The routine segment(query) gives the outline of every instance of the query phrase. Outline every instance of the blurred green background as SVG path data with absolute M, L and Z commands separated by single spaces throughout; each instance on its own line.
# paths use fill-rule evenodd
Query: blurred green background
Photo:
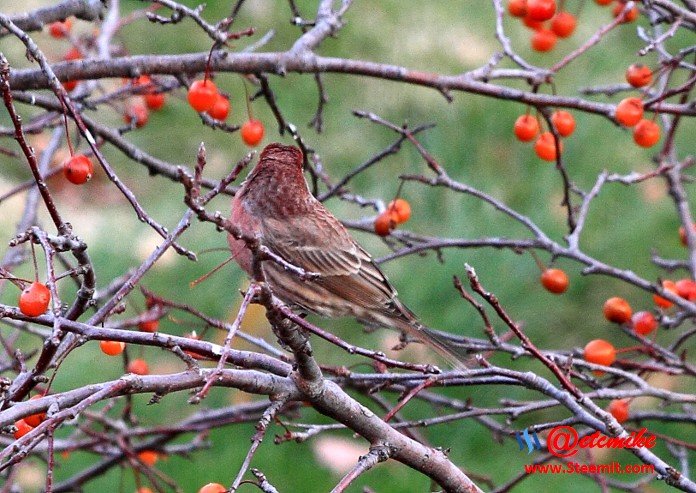
M 483 190 L 531 218 L 560 243 L 566 231 L 560 176 L 551 164 L 538 160 L 531 146 L 517 142 L 512 135 L 513 121 L 526 110 L 523 105 L 456 92 L 451 104 L 434 90 L 362 77 L 331 74 L 323 76 L 330 101 L 324 113 L 325 131 L 318 135 L 306 125 L 314 115 L 317 93 L 312 75 L 288 74 L 285 78 L 269 77 L 282 111 L 320 155 L 329 175 L 336 179 L 397 139 L 393 132 L 352 116 L 351 109 L 369 110 L 397 124 L 438 124 L 418 138 L 453 178 Z M 485 288 L 495 292 L 504 306 L 540 347 L 570 349 L 600 336 L 622 347 L 633 342 L 602 317 L 601 306 L 609 296 L 625 296 L 636 310 L 653 308 L 650 295 L 609 277 L 582 277 L 582 266 L 564 259 L 555 263 L 571 276 L 570 290 L 560 297 L 545 292 L 538 282 L 539 270 L 530 255 L 493 249 L 443 251 L 441 263 L 434 254 L 407 257 L 383 265 L 403 301 L 430 326 L 479 337 L 483 334 L 480 319 L 452 288 L 452 275 L 464 276 L 464 261 L 475 267 Z M 494 16 L 491 2 L 385 2 L 356 2 L 345 17 L 346 27 L 322 44 L 319 54 L 388 63 L 452 75 L 484 65 L 500 47 L 494 37 Z M 631 187 L 609 183 L 594 202 L 580 244 L 589 255 L 652 280 L 663 274 L 649 261 L 652 250 L 669 259 L 686 257 L 677 237 L 678 218 L 663 181 L 657 179 Z M 160 241 L 151 229 L 138 222 L 126 201 L 99 172 L 88 186 L 78 189 L 51 182 L 62 213 L 88 243 L 100 286 L 142 261 Z M 328 433 L 306 443 L 273 445 L 272 436 L 285 430 L 273 425 L 252 464 L 282 491 L 328 491 L 368 445 L 348 432 Z M 247 151 L 239 136 L 205 128 L 179 91 L 140 129 L 127 135 L 127 139 L 158 158 L 192 166 L 200 141 L 208 150 L 208 177 L 221 178 Z M 526 239 L 526 231 L 490 206 L 470 197 L 406 182 L 402 194 L 413 206 L 412 220 L 404 227 L 420 235 L 470 238 L 501 236 Z M 657 147 L 647 150 L 634 146 L 630 133 L 604 118 L 575 112 L 577 130 L 565 143 L 565 163 L 574 183 L 587 190 L 603 169 L 618 173 L 652 170 Z M 148 273 L 142 284 L 166 297 L 195 306 L 213 316 L 232 320 L 244 279 L 238 268 L 230 266 L 193 290 L 187 285 L 226 258 L 225 252 L 201 254 L 196 264 L 170 253 Z M 502 483 L 518 474 L 533 457 L 519 451 L 515 441 L 498 442 L 482 424 L 469 420 L 422 430 L 431 445 L 449 449 L 451 458 L 464 469 Z M 186 457 L 172 456 L 156 464 L 188 493 L 211 481 L 229 484 L 247 452 L 254 426 L 239 425 L 210 432 L 211 447 Z M 560 72 L 555 80 L 558 94 L 576 96 L 580 87 L 621 83 L 626 66 L 637 60 L 636 23 L 612 30 L 603 41 Z M 106 145 L 103 151 L 119 175 L 154 218 L 171 229 L 185 211 L 182 188 L 162 177 L 149 178 L 146 170 Z M 210 48 L 209 40 L 189 18 L 176 25 L 158 26 L 141 19 L 124 27 L 116 38 L 130 54 L 204 52 Z M 609 10 L 588 2 L 568 1 L 565 8 L 579 15 L 578 31 L 547 54 L 534 53 L 529 46 L 530 30 L 507 18 L 506 29 L 516 50 L 532 63 L 548 67 L 579 46 L 611 17 Z M 286 50 L 299 35 L 285 1 L 250 0 L 245 2 L 233 29 L 256 28 L 257 36 L 232 43 L 238 50 L 274 28 L 276 35 L 263 51 Z M 352 181 L 350 189 L 364 197 L 388 200 L 396 194 L 401 173 L 428 173 L 421 157 L 406 143 L 401 151 Z M 124 372 L 121 359 L 103 357 L 94 341 L 71 353 L 54 382 L 55 392 L 118 377 Z M 186 395 L 169 395 L 158 405 L 146 406 L 150 396 L 134 396 L 134 407 L 143 424 L 171 423 L 204 407 L 218 407 L 255 398 L 230 389 L 215 389 L 199 408 L 186 404 Z M 378 466 L 360 478 L 349 491 L 368 486 L 378 492 L 429 491 L 429 479 L 392 461 Z M 496 406 L 501 398 L 532 400 L 541 397 L 519 388 L 471 388 L 443 391 L 480 407 Z M 537 476 L 521 482 L 516 491 L 587 491 L 599 488 L 585 476 Z M 351 342 L 368 347 L 393 346 L 397 336 L 387 330 L 365 335 L 352 321 L 321 322 Z M 214 82 L 231 97 L 232 111 L 227 123 L 240 124 L 247 118 L 242 80 L 237 74 L 218 74 Z M 194 224 L 181 242 L 197 252 L 226 246 L 225 237 L 208 225 Z M 85 486 L 85 492 L 135 490 L 131 471 L 117 468 Z M 30 176 L 25 161 L 1 156 L 0 194 Z M 147 358 L 153 371 L 178 371 L 184 367 L 167 353 L 151 348 L 129 348 L 130 356 Z M 56 480 L 63 480 L 97 460 L 92 454 L 78 453 L 57 460 Z M 367 370 L 364 359 L 347 356 L 321 341 L 314 342 L 320 360 Z M 261 98 L 253 104 L 254 115 L 266 124 L 265 144 L 276 141 L 291 143 L 289 135 L 280 136 L 269 109 Z M 0 204 L 0 227 L 9 240 L 21 209 L 23 196 Z M 28 458 L 21 473 L 26 492 L 42 488 L 44 463 Z M 696 151 L 694 119 L 684 119 L 676 140 L 680 158 Z M 341 218 L 358 221 L 375 213 L 333 198 L 325 205 Z M 179 335 L 202 327 L 182 314 L 161 322 L 161 330 Z M 69 47 L 43 33 L 31 34 L 50 59 L 58 60 Z M 16 39 L 2 38 L 0 45 L 14 67 L 29 66 Z M 558 410 L 524 417 L 510 426 L 517 429 L 569 415 Z M 390 252 L 386 244 L 371 234 L 353 233 L 376 258 Z M 209 2 L 203 16 L 212 23 L 229 14 L 233 1 Z M 693 442 L 696 432 L 679 425 L 658 425 L 654 429 Z M 89 113 L 100 121 L 121 126 L 120 106 Z M 413 401 L 402 412 L 408 418 L 432 416 L 440 412 Z M 272 340 L 257 310 L 245 323 L 249 331 Z M 2 2 L 2 12 L 19 12 L 52 2 Z M 598 462 L 638 463 L 637 459 L 623 452 L 593 458 Z M 493 362 L 513 368 L 543 370 L 526 362 L 495 356 Z M 653 378 L 651 383 L 675 390 L 686 390 L 678 378 Z M 680 34 L 666 43 L 672 53 L 685 46 L 688 40 Z M 327 422 L 308 407 L 296 421 Z M 297 1 L 304 16 L 313 18 L 317 2 Z M 130 296 L 128 316 L 143 308 L 142 296 Z M 122 1 L 123 14 L 147 6 L 144 2 Z M 228 198 L 220 198 L 208 208 L 228 213 Z M 2 302 L 14 305 L 18 293 L 8 287 Z M 655 408 L 657 401 L 639 398 L 634 408 Z M 74 31 L 88 34 L 94 27 L 78 20 Z M 421 348 L 408 348 L 411 357 L 430 358 Z M 49 136 L 32 136 L 32 143 L 40 150 Z M 652 482 L 643 491 L 666 491 L 664 484 Z M 658 62 L 652 53 L 640 61 L 654 67 Z M 663 457 L 670 457 L 662 443 L 654 450 Z M 662 332 L 657 337 L 665 343 L 676 335 Z M 25 351 L 36 346 L 36 339 L 25 339 Z M 5 138 L 0 145 L 16 150 L 16 144 Z M 28 264 L 16 274 L 32 277 Z M 224 335 L 208 332 L 205 336 L 221 341 Z M 616 476 L 616 480 L 633 481 L 635 476 Z M 32 114 L 26 106 L 19 106 L 23 115 Z M 4 111 L 0 122 L 9 125 Z

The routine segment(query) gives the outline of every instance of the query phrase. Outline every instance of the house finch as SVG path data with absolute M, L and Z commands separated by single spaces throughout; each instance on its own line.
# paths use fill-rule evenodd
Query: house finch
M 461 358 L 442 337 L 422 325 L 408 308 L 398 300 L 396 291 L 370 256 L 350 235 L 341 222 L 311 194 L 304 177 L 302 152 L 296 147 L 273 143 L 262 151 L 259 161 L 232 200 L 231 220 L 244 236 L 258 238 L 261 243 L 293 265 L 320 275 L 306 281 L 272 261 L 263 261 L 262 268 L 267 282 L 274 296 L 292 306 L 329 318 L 349 316 L 368 326 L 388 327 L 402 331 L 431 346 L 453 363 L 458 364 Z M 253 256 L 245 242 L 228 235 L 228 240 L 232 256 L 244 271 L 253 277 Z

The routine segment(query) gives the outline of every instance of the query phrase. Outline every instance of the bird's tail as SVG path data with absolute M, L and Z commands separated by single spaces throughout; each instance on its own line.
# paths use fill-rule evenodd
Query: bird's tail
M 467 368 L 467 363 L 471 357 L 465 349 L 457 346 L 450 340 L 437 331 L 423 325 L 418 321 L 402 319 L 398 328 L 402 330 L 416 339 L 431 347 L 447 360 L 454 368 L 461 369 Z

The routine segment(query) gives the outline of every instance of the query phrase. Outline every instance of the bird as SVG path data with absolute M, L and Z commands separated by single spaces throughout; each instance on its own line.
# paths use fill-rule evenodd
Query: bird
M 264 148 L 256 164 L 232 199 L 230 220 L 243 237 L 256 239 L 287 262 L 315 275 L 303 278 L 271 260 L 263 261 L 261 265 L 266 282 L 274 296 L 291 307 L 327 318 L 352 317 L 365 326 L 392 328 L 407 334 L 433 348 L 450 363 L 458 367 L 462 366 L 463 358 L 442 336 L 420 323 L 416 315 L 399 300 L 396 290 L 368 252 L 354 239 L 343 225 L 310 191 L 303 173 L 303 153 L 298 147 L 272 143 Z M 253 279 L 253 254 L 244 240 L 228 233 L 228 241 L 232 258 Z

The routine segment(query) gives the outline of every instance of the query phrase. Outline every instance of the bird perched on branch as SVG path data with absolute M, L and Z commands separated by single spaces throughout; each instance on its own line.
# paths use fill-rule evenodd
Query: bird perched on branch
M 287 304 L 328 318 L 353 317 L 365 325 L 387 327 L 402 331 L 434 348 L 452 363 L 460 364 L 463 358 L 440 336 L 422 325 L 415 316 L 397 297 L 397 293 L 370 255 L 355 241 L 338 219 L 311 194 L 303 174 L 303 154 L 297 147 L 273 143 L 262 151 L 259 161 L 232 200 L 231 221 L 245 237 L 254 237 L 289 263 L 317 276 L 303 279 L 297 274 L 272 261 L 263 261 L 262 268 L 267 282 L 273 294 Z M 253 255 L 245 241 L 229 235 L 228 240 L 233 259 L 253 278 Z

